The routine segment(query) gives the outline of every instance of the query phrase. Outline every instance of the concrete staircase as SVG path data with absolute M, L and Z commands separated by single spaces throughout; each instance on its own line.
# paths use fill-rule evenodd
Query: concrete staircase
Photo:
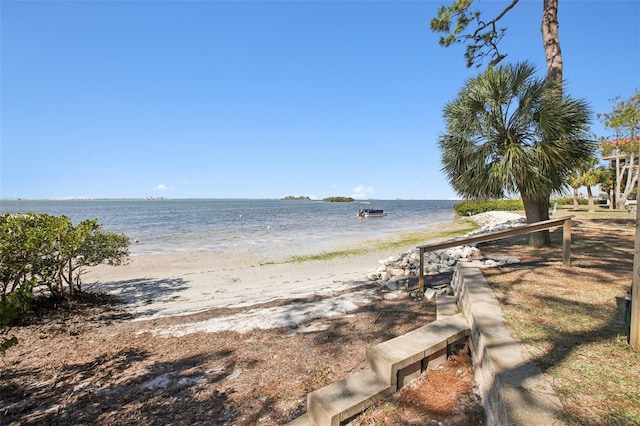
M 510 336 L 500 306 L 480 271 L 472 265 L 460 261 L 453 279 L 455 296 L 437 295 L 437 320 L 411 332 L 369 348 L 366 354 L 366 368 L 341 381 L 310 393 L 307 400 L 307 414 L 293 421 L 289 425 L 310 426 L 340 425 L 384 397 L 396 391 L 421 372 L 444 361 L 454 345 L 468 341 L 474 366 L 474 375 L 478 383 L 485 414 L 484 424 L 491 426 L 513 425 L 518 426 L 555 426 L 564 424 L 558 415 L 562 408 L 562 404 L 539 367 L 532 363 L 524 347 Z
M 376 402 L 395 392 L 410 381 L 420 375 L 422 371 L 436 367 L 446 360 L 455 345 L 465 343 L 470 333 L 469 325 L 462 314 L 454 314 L 435 321 L 403 335 L 368 348 L 366 354 L 366 368 L 353 374 L 342 380 L 310 393 L 307 398 L 307 413 L 288 424 L 294 426 L 337 426 L 365 410 Z

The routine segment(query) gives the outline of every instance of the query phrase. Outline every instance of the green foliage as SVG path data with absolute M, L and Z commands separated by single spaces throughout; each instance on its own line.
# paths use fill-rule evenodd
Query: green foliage
M 556 203 L 559 205 L 567 205 L 572 206 L 574 202 L 574 201 L 573 197 L 563 197 L 559 198 L 555 198 L 551 199 L 551 204 L 555 204 Z M 587 205 L 589 201 L 585 198 L 580 197 L 577 202 L 581 205 Z
M 617 208 L 624 208 L 625 201 L 631 198 L 631 194 L 637 186 L 638 170 L 637 159 L 640 142 L 640 92 L 637 88 L 634 94 L 627 99 L 617 97 L 612 100 L 616 103 L 613 107 L 611 112 L 597 115 L 603 124 L 614 132 L 615 136 L 614 140 L 604 142 L 601 147 L 603 156 L 615 157 L 613 175 L 610 182 L 606 182 L 609 189 L 614 189 Z
M 35 287 L 46 286 L 53 297 L 60 299 L 73 298 L 77 292 L 81 292 L 81 278 L 84 268 L 104 263 L 115 265 L 122 263 L 128 256 L 129 239 L 125 235 L 101 231 L 97 219 L 85 220 L 74 227 L 69 217 L 30 213 L 28 214 L 8 214 L 0 215 L 0 329 L 3 335 L 7 335 L 7 328 L 13 319 L 28 309 Z M 3 350 L 15 343 L 15 338 L 3 337 L 0 346 Z
M 463 201 L 454 205 L 454 209 L 457 214 L 461 216 L 470 216 L 490 211 L 522 211 L 524 208 L 521 200 L 516 200 L 502 199 L 500 200 L 469 200 Z
M 308 196 L 293 196 L 290 195 L 283 197 L 282 200 L 297 200 L 295 201 L 302 200 L 310 200 L 312 199 Z
M 582 166 L 595 153 L 595 144 L 588 138 L 587 127 L 590 117 L 590 109 L 585 101 L 555 94 L 557 86 L 553 81 L 536 78 L 533 66 L 525 62 L 490 69 L 475 78 L 468 80 L 456 99 L 445 106 L 444 112 L 447 128 L 446 133 L 438 139 L 442 152 L 443 170 L 452 186 L 461 196 L 474 199 L 499 199 L 508 194 L 519 194 L 526 200 L 549 200 L 549 194 L 560 191 L 567 185 L 568 176 L 577 168 Z
M 14 292 L 4 297 L 0 297 L 0 355 L 4 355 L 6 350 L 18 343 L 17 337 L 10 334 L 10 326 L 13 320 L 23 313 L 29 310 L 33 294 L 32 293 L 33 285 L 35 280 L 31 280 L 18 287 Z
M 637 142 L 636 137 L 640 136 L 640 92 L 637 88 L 633 94 L 627 99 L 622 99 L 616 96 L 612 101 L 617 102 L 613 107 L 611 112 L 607 113 L 598 114 L 598 117 L 607 128 L 614 130 L 616 139 L 631 138 L 631 142 L 636 142 L 632 145 L 629 145 L 629 149 L 637 153 Z
M 332 197 L 328 197 L 323 199 L 324 202 L 351 202 L 355 201 L 355 199 L 350 197 L 336 196 Z
M 430 27 L 433 32 L 443 34 L 439 40 L 439 44 L 444 47 L 462 43 L 466 44 L 465 58 L 467 67 L 475 66 L 480 67 L 483 60 L 487 57 L 491 58 L 489 66 L 494 66 L 507 56 L 498 50 L 498 45 L 506 33 L 506 28 L 497 28 L 497 24 L 519 0 L 514 0 L 492 19 L 488 20 L 481 17 L 482 12 L 471 10 L 472 0 L 455 0 L 448 6 L 441 6 L 438 11 L 438 15 L 430 21 Z

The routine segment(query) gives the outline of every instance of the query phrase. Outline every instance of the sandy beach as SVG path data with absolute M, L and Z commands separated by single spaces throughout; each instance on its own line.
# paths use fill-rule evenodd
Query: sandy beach
M 272 257 L 264 257 L 262 253 L 243 251 L 222 251 L 206 250 L 177 253 L 132 256 L 128 264 L 116 267 L 104 265 L 92 268 L 84 278 L 85 288 L 117 295 L 132 313 L 135 321 L 171 316 L 192 314 L 214 308 L 231 308 L 246 307 L 278 300 L 307 298 L 313 296 L 322 296 L 323 302 L 305 306 L 292 304 L 280 311 L 252 310 L 236 317 L 219 317 L 212 321 L 188 325 L 190 329 L 155 330 L 160 333 L 186 333 L 200 331 L 218 331 L 227 330 L 244 331 L 256 328 L 272 328 L 284 326 L 297 326 L 319 317 L 344 314 L 357 308 L 357 304 L 368 303 L 372 294 L 371 283 L 364 277 L 377 268 L 384 259 L 401 254 L 416 247 L 415 243 L 407 243 L 403 246 L 381 249 L 384 240 L 354 242 L 352 248 L 368 248 L 363 253 L 346 255 L 320 260 L 292 261 L 290 257 L 297 253 L 280 250 L 269 253 Z M 494 212 L 473 217 L 474 221 L 480 225 L 493 225 L 521 216 L 504 212 Z M 428 228 L 423 234 L 426 242 L 438 232 L 455 231 L 465 220 L 457 220 Z M 393 237 L 401 239 L 416 233 L 401 233 Z M 334 251 L 345 250 L 345 246 L 336 246 Z
M 147 424 L 198 424 L 283 425 L 305 412 L 307 393 L 355 372 L 364 366 L 367 347 L 405 333 L 436 318 L 434 300 L 417 301 L 403 288 L 395 288 L 364 278 L 382 265 L 379 261 L 398 256 L 428 241 L 448 239 L 471 229 L 465 218 L 422 230 L 390 234 L 381 241 L 367 240 L 332 247 L 337 252 L 351 248 L 356 254 L 293 262 L 290 257 L 300 252 L 295 248 L 283 250 L 205 250 L 131 256 L 129 265 L 93 267 L 84 277 L 83 289 L 118 295 L 123 304 L 104 297 L 88 298 L 72 310 L 53 310 L 28 319 L 15 331 L 19 342 L 6 356 L 7 378 L 0 387 L 0 393 L 15 396 L 0 402 L 10 421 L 57 425 L 57 419 L 76 424 L 132 424 L 143 418 Z M 476 400 L 469 399 L 463 417 L 475 412 Z
M 355 290 L 365 284 L 364 276 L 379 266 L 379 260 L 401 253 L 399 249 L 388 249 L 324 260 L 311 260 L 299 262 L 289 261 L 285 258 L 270 260 L 212 251 L 197 251 L 178 253 L 132 256 L 128 264 L 116 267 L 101 265 L 91 269 L 84 278 L 85 288 L 117 295 L 134 311 L 136 319 L 147 319 L 171 315 L 184 315 L 212 308 L 247 306 L 279 299 L 301 298 L 321 294 L 326 294 L 351 289 Z

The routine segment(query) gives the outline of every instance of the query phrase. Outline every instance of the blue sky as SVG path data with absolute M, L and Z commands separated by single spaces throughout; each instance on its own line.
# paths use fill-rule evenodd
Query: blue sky
M 338 195 L 380 199 L 448 199 L 457 197 L 442 174 L 437 139 L 443 130 L 442 108 L 478 70 L 465 68 L 463 46 L 442 49 L 428 25 L 442 1 L 76 1 L 0 1 L 1 99 L 0 198 L 119 198 L 123 197 L 212 198 L 279 198 L 289 195 L 306 195 L 316 198 Z M 589 100 L 594 113 L 610 111 L 614 96 L 629 97 L 640 84 L 640 1 L 561 0 L 559 13 L 561 45 L 569 94 Z M 502 46 L 510 62 L 530 59 L 544 76 L 545 65 L 540 30 L 542 1 L 522 0 L 503 21 L 508 30 Z M 504 7 L 505 1 L 483 1 L 476 6 L 488 12 Z M 597 135 L 608 135 L 594 116 L 593 129 Z

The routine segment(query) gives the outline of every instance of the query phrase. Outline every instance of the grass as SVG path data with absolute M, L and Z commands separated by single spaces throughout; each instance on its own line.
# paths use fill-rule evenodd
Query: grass
M 413 248 L 421 244 L 429 242 L 449 239 L 461 236 L 478 228 L 478 225 L 467 219 L 460 219 L 455 221 L 440 225 L 439 228 L 445 228 L 437 231 L 432 229 L 421 231 L 400 233 L 393 239 L 365 242 L 360 246 L 349 249 L 324 252 L 317 254 L 293 256 L 287 259 L 287 262 L 297 263 L 311 261 L 325 261 L 337 258 L 360 255 L 376 251 L 385 251 L 389 250 Z
M 590 214 L 583 205 L 578 211 L 560 205 L 556 216 L 574 215 L 571 268 L 562 267 L 562 228 L 552 231 L 552 246 L 538 249 L 530 247 L 526 235 L 488 244 L 481 248 L 485 255 L 501 252 L 521 258 L 521 263 L 483 272 L 500 302 L 513 336 L 525 345 L 534 362 L 542 368 L 562 402 L 561 420 L 570 425 L 640 425 L 640 353 L 635 353 L 628 344 L 623 319 L 625 305 L 624 296 L 631 283 L 635 241 L 635 217 L 626 212 L 600 209 Z M 471 222 L 459 220 L 448 224 L 444 231 L 414 233 L 400 236 L 394 240 L 373 242 L 353 249 L 300 257 L 292 261 L 324 260 L 376 250 L 397 249 L 460 236 L 476 228 Z
M 290 257 L 287 262 L 299 263 L 309 261 L 325 261 L 330 260 L 336 258 L 359 255 L 363 254 L 369 251 L 368 249 L 364 248 L 354 248 L 354 249 L 325 252 L 317 254 L 305 255 L 299 255 Z
M 631 283 L 635 233 L 635 216 L 622 212 L 601 210 L 588 214 L 586 207 L 577 211 L 564 209 L 557 215 L 575 214 L 572 248 L 572 268 L 562 267 L 560 250 L 562 234 L 560 230 L 552 233 L 553 247 L 538 249 L 528 247 L 524 238 L 492 243 L 482 248 L 485 254 L 504 251 L 521 257 L 521 264 L 485 272 L 485 276 L 502 305 L 506 320 L 513 336 L 523 342 L 534 360 L 548 376 L 563 405 L 561 420 L 572 425 L 640 425 L 640 353 L 635 353 L 628 344 L 623 319 L 625 305 L 624 296 Z

